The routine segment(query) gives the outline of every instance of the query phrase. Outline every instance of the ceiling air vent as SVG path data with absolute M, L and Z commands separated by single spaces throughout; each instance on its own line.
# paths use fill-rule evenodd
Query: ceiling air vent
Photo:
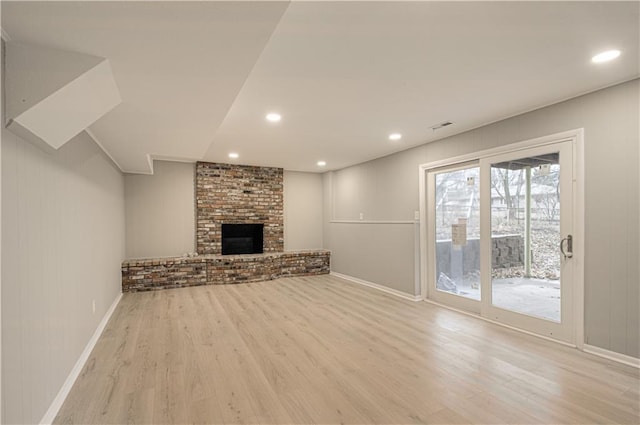
M 438 124 L 431 127 L 433 131 L 435 131 L 453 124 L 452 122 L 446 121 L 448 122 L 443 122 Z

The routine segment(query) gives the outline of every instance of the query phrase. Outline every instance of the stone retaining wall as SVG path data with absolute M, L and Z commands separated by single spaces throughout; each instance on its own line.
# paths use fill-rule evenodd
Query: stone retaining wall
M 501 236 L 492 236 L 492 264 L 493 268 L 507 268 L 520 266 L 524 266 L 524 238 L 519 235 L 505 235 Z
M 458 267 L 462 267 L 462 273 L 466 273 L 479 270 L 480 268 L 480 248 L 479 239 L 468 239 L 467 244 L 463 246 L 458 258 L 452 259 L 451 240 L 441 240 L 436 242 L 437 260 L 437 265 L 436 276 L 439 276 L 441 272 L 451 276 L 451 263 L 457 263 Z M 524 244 L 523 237 L 519 235 L 503 235 L 492 237 L 492 268 L 506 268 L 524 265 Z
M 213 284 L 233 284 L 260 281 L 266 281 L 286 277 L 326 274 L 330 273 L 330 251 L 323 250 L 303 251 L 242 255 L 209 255 L 190 257 L 126 260 L 122 264 L 122 292 L 130 292 L 154 290 Z

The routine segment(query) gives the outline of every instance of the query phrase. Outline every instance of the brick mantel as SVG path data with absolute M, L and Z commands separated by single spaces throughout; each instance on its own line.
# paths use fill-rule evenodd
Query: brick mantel
M 196 224 L 197 252 L 204 255 L 221 254 L 221 223 L 264 223 L 264 253 L 284 251 L 283 198 L 283 168 L 261 167 L 216 163 L 198 162 L 196 166 Z

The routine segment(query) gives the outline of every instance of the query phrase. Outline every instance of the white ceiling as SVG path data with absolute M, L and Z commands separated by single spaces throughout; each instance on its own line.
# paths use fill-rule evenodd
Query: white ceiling
M 2 28 L 12 40 L 109 58 L 123 102 L 90 127 L 90 131 L 124 171 L 150 173 L 149 158 L 225 162 L 282 167 L 289 170 L 318 171 L 341 168 L 431 141 L 640 76 L 640 2 L 191 2 L 2 2 Z M 589 61 L 595 53 L 612 48 L 621 49 L 620 59 L 597 66 Z M 283 114 L 281 123 L 267 123 L 263 117 L 272 110 Z M 455 124 L 434 133 L 430 127 L 445 120 Z M 401 132 L 404 138 L 393 143 L 386 138 L 390 132 Z M 228 152 L 239 152 L 240 159 L 229 160 Z M 328 162 L 324 170 L 315 164 L 319 159 Z

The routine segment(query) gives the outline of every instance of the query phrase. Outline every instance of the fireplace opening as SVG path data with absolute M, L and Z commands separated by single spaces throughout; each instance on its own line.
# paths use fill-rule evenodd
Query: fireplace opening
M 222 224 L 222 255 L 243 254 L 263 253 L 263 224 Z

